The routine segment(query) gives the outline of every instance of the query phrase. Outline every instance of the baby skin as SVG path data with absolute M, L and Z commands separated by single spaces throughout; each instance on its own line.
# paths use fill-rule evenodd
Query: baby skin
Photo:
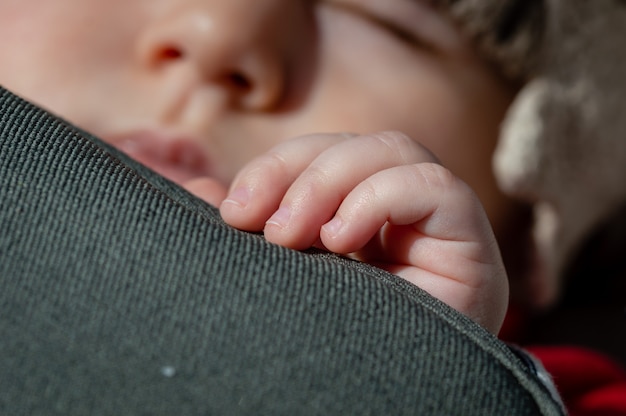
M 282 142 L 266 153 L 254 159 L 238 173 L 227 192 L 215 180 L 208 178 L 196 179 L 184 185 L 187 189 L 220 208 L 221 215 L 228 224 L 246 231 L 263 231 L 267 241 L 298 250 L 316 246 L 373 264 L 407 280 L 466 315 L 496 335 L 502 324 L 508 304 L 508 283 L 498 246 L 486 214 L 476 194 L 462 181 L 441 165 L 431 152 L 400 132 L 382 132 L 368 135 L 334 134 L 317 134 L 304 136 Z
M 521 240 L 510 232 L 520 215 L 517 204 L 499 190 L 491 165 L 501 122 L 516 90 L 476 49 L 471 39 L 431 2 L 406 0 L 335 0 L 313 1 L 277 0 L 54 0 L 0 0 L 0 53 L 4 58 L 0 70 L 2 85 L 102 139 L 172 181 L 182 185 L 219 207 L 226 222 L 245 231 L 264 231 L 268 240 L 297 250 L 316 246 L 375 264 L 414 283 L 496 333 L 501 324 L 507 304 L 507 281 L 491 226 L 507 259 L 512 250 L 507 243 Z M 348 131 L 367 135 L 329 134 L 303 134 Z

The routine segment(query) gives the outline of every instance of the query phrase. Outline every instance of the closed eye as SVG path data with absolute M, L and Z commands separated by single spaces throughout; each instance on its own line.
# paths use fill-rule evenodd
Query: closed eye
M 358 16 L 381 28 L 409 46 L 420 49 L 422 51 L 435 52 L 438 50 L 433 43 L 420 36 L 415 29 L 411 29 L 397 22 L 394 22 L 391 18 L 383 17 L 373 11 L 370 10 L 364 5 L 351 2 L 329 1 L 334 7 L 342 9 L 347 12 Z

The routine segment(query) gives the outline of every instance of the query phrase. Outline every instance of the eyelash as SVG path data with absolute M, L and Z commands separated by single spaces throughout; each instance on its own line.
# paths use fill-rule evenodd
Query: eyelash
M 349 4 L 344 4 L 339 2 L 329 1 L 332 5 L 341 9 L 349 13 L 355 14 L 378 26 L 409 46 L 414 48 L 418 48 L 422 51 L 426 50 L 434 52 L 436 48 L 429 42 L 408 29 L 406 29 L 399 25 L 388 19 L 381 18 L 360 7 Z
M 417 47 L 421 49 L 434 50 L 433 46 L 417 35 L 416 34 L 393 23 L 385 20 L 374 17 L 370 17 L 370 20 L 379 25 L 396 37 L 400 40 L 408 44 L 413 47 Z

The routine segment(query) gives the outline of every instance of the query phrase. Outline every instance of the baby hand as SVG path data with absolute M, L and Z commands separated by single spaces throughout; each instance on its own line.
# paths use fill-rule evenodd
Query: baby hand
M 284 142 L 250 163 L 238 174 L 220 207 L 221 215 L 227 223 L 244 230 L 263 231 L 268 241 L 295 249 L 304 249 L 320 244 L 332 252 L 346 254 L 389 271 L 415 284 L 468 316 L 494 333 L 499 331 L 508 303 L 508 283 L 496 241 L 485 213 L 476 195 L 467 185 L 441 166 L 429 151 L 401 133 L 386 132 L 362 136 L 331 134 L 305 136 Z

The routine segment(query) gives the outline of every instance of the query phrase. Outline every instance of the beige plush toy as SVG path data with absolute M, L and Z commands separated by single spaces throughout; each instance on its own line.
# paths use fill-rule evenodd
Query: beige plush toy
M 506 117 L 494 159 L 495 172 L 503 191 L 534 204 L 535 214 L 534 237 L 538 263 L 534 275 L 535 303 L 540 306 L 552 303 L 558 295 L 564 269 L 589 232 L 626 203 L 626 0 L 435 0 L 442 7 L 447 8 L 477 41 L 480 48 L 503 68 L 506 75 L 525 82 Z

